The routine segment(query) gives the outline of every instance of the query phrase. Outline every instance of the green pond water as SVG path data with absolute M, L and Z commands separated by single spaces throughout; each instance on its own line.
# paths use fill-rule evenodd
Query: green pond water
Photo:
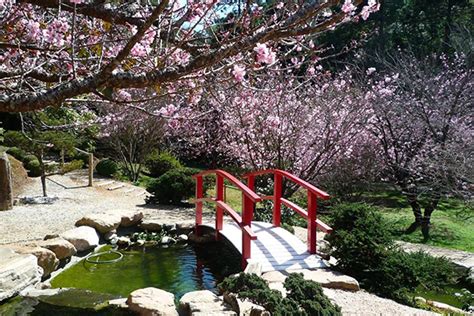
M 52 288 L 73 288 L 78 289 L 55 296 L 36 299 L 15 298 L 0 305 L 0 316 L 29 315 L 38 316 L 61 315 L 124 315 L 121 311 L 106 309 L 94 310 L 112 298 L 127 297 L 129 293 L 137 289 L 147 287 L 156 287 L 175 294 L 176 301 L 187 292 L 198 290 L 209 290 L 217 294 L 217 286 L 225 277 L 241 271 L 240 260 L 240 255 L 228 246 L 221 243 L 213 243 L 204 245 L 176 245 L 168 248 L 160 247 L 142 247 L 134 250 L 120 251 L 123 255 L 123 259 L 116 263 L 104 264 L 96 264 L 88 263 L 84 259 L 61 273 L 51 280 Z M 117 255 L 104 255 L 99 260 L 114 259 Z M 109 250 L 106 245 L 100 251 Z
M 123 259 L 118 262 L 109 264 L 95 264 L 89 263 L 84 260 L 66 270 L 54 278 L 51 282 L 53 288 L 71 287 L 84 289 L 126 297 L 131 292 L 137 289 L 147 287 L 156 287 L 175 294 L 176 300 L 187 292 L 206 289 L 217 293 L 217 284 L 230 275 L 240 271 L 240 256 L 220 243 L 213 243 L 204 245 L 178 245 L 166 248 L 162 247 L 142 247 L 136 250 L 122 251 Z M 102 256 L 99 260 L 116 259 L 116 255 Z
M 436 301 L 440 302 L 445 303 L 458 308 L 462 308 L 463 302 L 454 294 L 461 292 L 462 287 L 457 285 L 453 285 L 448 287 L 443 288 L 443 292 L 433 291 L 429 291 L 425 289 L 421 288 L 417 289 L 417 291 L 413 294 L 416 296 L 420 296 L 428 300 Z

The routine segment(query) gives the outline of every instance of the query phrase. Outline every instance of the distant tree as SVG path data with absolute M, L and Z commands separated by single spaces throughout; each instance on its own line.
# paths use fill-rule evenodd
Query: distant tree
M 467 56 L 460 55 L 453 59 L 445 57 L 416 60 L 413 55 L 399 54 L 385 60 L 385 67 L 391 71 L 387 74 L 377 74 L 373 68 L 368 71 L 372 78 L 366 86 L 373 88 L 364 96 L 372 108 L 373 114 L 368 126 L 369 130 L 379 142 L 387 179 L 400 187 L 412 208 L 416 220 L 407 231 L 413 231 L 421 225 L 424 236 L 428 238 L 431 216 L 442 196 L 472 197 L 474 181 L 474 106 L 472 99 L 474 92 L 474 79 L 472 66 L 468 62 Z M 425 204 L 423 213 L 421 205 Z
M 137 181 L 147 156 L 155 149 L 160 147 L 163 142 L 163 133 L 164 135 L 162 112 L 157 112 L 155 116 L 150 114 L 145 107 L 141 109 L 129 109 L 116 105 L 103 108 L 100 137 L 114 155 L 114 159 L 122 163 L 121 165 L 125 170 L 127 175 L 131 181 Z

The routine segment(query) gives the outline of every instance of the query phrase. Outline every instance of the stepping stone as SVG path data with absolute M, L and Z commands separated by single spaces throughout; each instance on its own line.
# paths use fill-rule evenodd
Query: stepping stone
M 111 191 L 119 189 L 125 187 L 125 184 L 117 184 L 117 185 L 109 187 L 109 188 L 106 189 L 110 191 Z

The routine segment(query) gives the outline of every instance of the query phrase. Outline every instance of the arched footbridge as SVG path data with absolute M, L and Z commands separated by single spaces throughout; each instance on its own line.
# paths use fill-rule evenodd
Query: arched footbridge
M 328 225 L 317 219 L 317 199 L 328 199 L 329 195 L 303 180 L 285 171 L 274 169 L 250 173 L 244 176 L 246 180 L 246 185 L 232 175 L 222 170 L 212 170 L 204 171 L 194 176 L 196 180 L 196 234 L 200 235 L 203 225 L 215 229 L 215 238 L 218 240 L 224 236 L 242 255 L 242 263 L 243 267 L 252 262 L 257 262 L 261 264 L 263 272 L 278 270 L 323 268 L 327 266 L 320 256 L 316 254 L 316 228 L 328 233 L 333 231 Z M 307 240 L 306 244 L 293 234 L 281 227 L 281 205 L 288 207 L 307 220 Z M 306 210 L 294 203 L 282 197 L 283 184 L 285 180 L 290 181 L 306 190 L 308 206 Z M 226 203 L 226 199 L 224 183 L 225 179 L 242 192 L 242 211 L 240 215 Z M 255 205 L 264 200 L 273 200 L 273 218 L 272 223 L 253 221 Z M 255 177 L 269 174 L 273 176 L 273 196 L 260 196 L 255 191 Z M 216 216 L 214 225 L 202 222 L 203 202 L 211 202 L 215 204 Z M 212 175 L 216 177 L 216 197 L 204 197 L 204 177 Z M 224 214 L 229 215 L 233 222 L 223 223 Z

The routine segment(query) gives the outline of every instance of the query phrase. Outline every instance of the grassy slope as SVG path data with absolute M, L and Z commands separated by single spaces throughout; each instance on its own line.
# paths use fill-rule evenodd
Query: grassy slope
M 430 245 L 467 251 L 474 252 L 474 209 L 470 209 L 464 208 L 462 204 L 453 199 L 446 199 L 441 201 L 437 209 L 433 212 L 431 220 L 432 224 L 431 231 L 431 238 L 425 243 Z M 404 234 L 404 230 L 413 222 L 414 218 L 413 213 L 403 197 L 398 192 L 389 190 L 376 194 L 372 194 L 366 198 L 367 201 L 379 206 L 381 208 L 383 216 L 388 220 L 397 239 L 415 243 L 424 243 L 420 229 L 409 235 Z

